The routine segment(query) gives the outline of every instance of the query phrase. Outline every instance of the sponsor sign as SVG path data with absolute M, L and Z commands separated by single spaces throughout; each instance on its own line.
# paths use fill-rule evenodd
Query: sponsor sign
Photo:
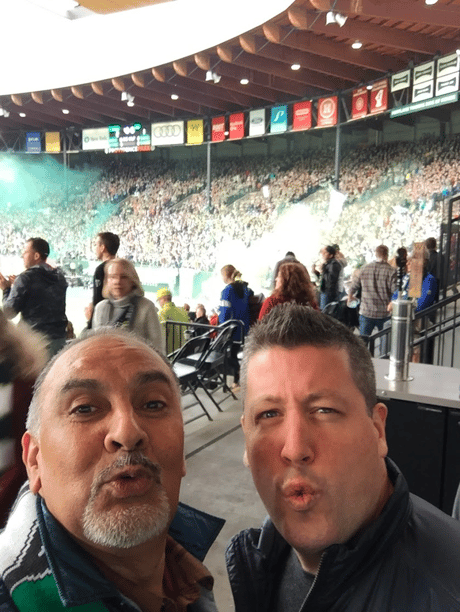
M 368 114 L 368 91 L 366 87 L 362 87 L 353 91 L 352 100 L 352 119 L 358 119 L 364 117 Z
M 413 86 L 412 97 L 412 102 L 416 102 L 428 99 L 434 97 L 434 80 L 422 83 Z
M 337 124 L 338 108 L 338 99 L 336 95 L 331 97 L 319 99 L 318 104 L 318 112 L 317 127 L 325 127 L 332 126 Z
M 41 153 L 41 132 L 26 132 L 26 153 L 37 154 Z
M 164 122 L 151 124 L 151 140 L 152 146 L 156 146 L 180 144 L 184 144 L 184 121 L 174 121 L 172 122 Z
M 292 130 L 303 130 L 310 129 L 312 125 L 312 115 L 311 111 L 312 107 L 312 101 L 303 101 L 305 102 L 300 102 L 293 105 L 293 119 Z
M 287 105 L 272 107 L 271 111 L 270 130 L 271 133 L 278 133 L 287 131 Z
M 249 112 L 249 136 L 259 136 L 265 134 L 265 109 L 256 109 Z
M 244 113 L 236 113 L 229 116 L 229 139 L 233 140 L 234 139 L 240 139 L 244 137 Z
M 384 79 L 380 81 L 373 84 L 370 94 L 370 114 L 375 114 L 386 111 L 388 107 L 388 80 Z
M 453 103 L 458 101 L 459 93 L 457 92 L 449 94 L 414 103 L 390 110 L 390 116 L 391 118 L 426 110 L 447 104 Z
M 108 149 L 109 143 L 109 132 L 108 127 L 103 127 L 104 128 L 84 129 L 82 131 L 82 150 L 103 150 Z
M 45 132 L 45 149 L 47 153 L 60 153 L 61 149 L 60 140 L 60 132 Z
M 413 84 L 416 85 L 434 79 L 434 71 L 435 65 L 434 67 L 435 62 L 433 61 L 421 65 L 413 69 Z
M 454 73 L 449 73 L 442 77 L 438 77 L 436 83 L 436 96 L 438 96 L 449 93 L 453 92 L 458 91 L 459 87 L 459 73 L 458 72 Z
M 410 69 L 395 74 L 391 76 L 391 93 L 405 89 L 410 86 L 410 77 L 411 73 Z
M 197 119 L 195 120 L 191 120 L 187 122 L 187 144 L 202 144 L 204 140 L 204 119 Z
M 220 142 L 225 140 L 225 116 L 214 118 L 212 120 L 212 131 L 211 140 L 214 142 Z
M 454 73 L 459 71 L 460 67 L 459 57 L 457 53 L 453 53 L 453 54 L 437 59 L 437 67 L 436 74 L 437 78 L 443 77 L 448 74 Z
M 122 126 L 114 124 L 108 126 L 109 136 L 109 144 L 108 153 L 114 153 L 151 151 L 149 129 L 138 122 L 132 124 Z

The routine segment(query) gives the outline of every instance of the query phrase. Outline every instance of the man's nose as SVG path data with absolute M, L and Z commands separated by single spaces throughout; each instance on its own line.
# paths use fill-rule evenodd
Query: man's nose
M 307 417 L 303 414 L 301 410 L 296 409 L 286 415 L 282 428 L 282 441 L 281 456 L 283 460 L 289 463 L 308 463 L 314 460 L 314 448 L 312 432 L 307 422 Z
M 110 419 L 105 439 L 105 447 L 110 452 L 114 452 L 118 450 L 123 450 L 127 451 L 140 450 L 144 448 L 148 439 L 147 433 L 143 427 L 140 418 L 131 406 L 124 405 L 114 410 Z

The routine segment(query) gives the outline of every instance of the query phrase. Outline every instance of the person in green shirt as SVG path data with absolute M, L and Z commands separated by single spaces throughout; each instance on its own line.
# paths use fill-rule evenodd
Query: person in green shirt
M 170 326 L 165 325 L 167 321 L 174 321 L 178 322 L 189 323 L 189 318 L 184 308 L 176 307 L 172 299 L 172 294 L 168 287 L 163 287 L 157 291 L 157 300 L 160 306 L 158 317 L 163 328 L 166 339 L 166 351 L 167 355 L 180 348 L 184 343 L 186 339 L 185 334 L 187 327 L 178 325 Z

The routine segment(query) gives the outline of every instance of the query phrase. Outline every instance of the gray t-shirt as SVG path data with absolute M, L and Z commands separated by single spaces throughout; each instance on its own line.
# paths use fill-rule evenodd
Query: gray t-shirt
M 315 579 L 314 575 L 304 571 L 294 550 L 291 548 L 290 552 L 282 569 L 279 577 L 279 581 L 275 589 L 273 600 L 270 612 L 299 612 L 306 597 Z

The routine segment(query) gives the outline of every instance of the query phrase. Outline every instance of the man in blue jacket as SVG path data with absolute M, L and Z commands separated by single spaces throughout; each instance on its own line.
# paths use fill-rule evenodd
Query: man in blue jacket
M 388 459 L 385 434 L 386 406 L 377 402 L 374 370 L 370 355 L 361 340 L 336 320 L 306 307 L 294 304 L 285 304 L 277 307 L 252 330 L 245 346 L 242 370 L 244 405 L 242 424 L 246 442 L 245 459 L 251 470 L 255 485 L 269 515 L 261 529 L 248 529 L 234 538 L 227 551 L 227 565 L 234 595 L 236 612 L 435 612 L 460 611 L 460 523 L 408 492 L 406 482 L 396 466 Z
M 63 611 L 69 607 L 84 612 L 106 612 L 215 611 L 212 589 L 213 579 L 201 561 L 222 525 L 222 521 L 178 504 L 180 482 L 185 473 L 183 446 L 184 438 L 179 389 L 170 366 L 161 355 L 138 339 L 119 330 L 97 331 L 74 343 L 49 364 L 40 377 L 29 411 L 22 451 L 30 482 L 21 491 L 0 539 L 0 612 Z

